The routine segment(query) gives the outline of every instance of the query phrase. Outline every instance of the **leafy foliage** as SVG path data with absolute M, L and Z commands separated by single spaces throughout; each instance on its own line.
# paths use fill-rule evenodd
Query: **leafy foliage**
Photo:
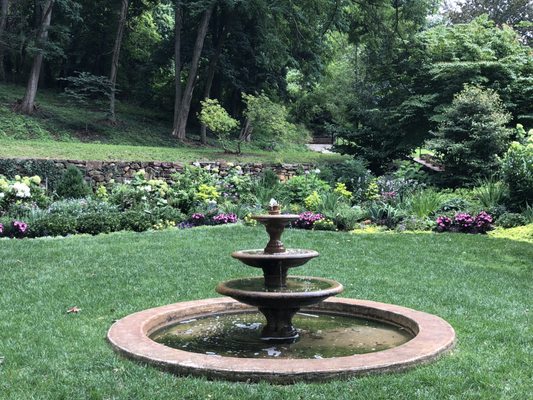
M 505 112 L 499 97 L 495 92 L 489 89 L 485 90 L 475 86 L 466 86 L 462 92 L 455 96 L 451 106 L 446 109 L 441 116 L 442 121 L 439 126 L 431 145 L 445 167 L 444 176 L 451 185 L 464 184 L 471 184 L 477 179 L 485 178 L 500 166 L 498 156 L 503 154 L 508 145 L 510 138 L 510 130 L 504 126 L 510 119 L 509 114 Z

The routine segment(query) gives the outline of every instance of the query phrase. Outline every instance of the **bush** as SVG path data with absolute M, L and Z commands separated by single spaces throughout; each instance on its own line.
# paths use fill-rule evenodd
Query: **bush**
M 33 237 L 52 236 L 65 236 L 71 234 L 76 234 L 78 226 L 77 217 L 68 214 L 52 213 L 43 213 L 31 221 L 29 235 Z
M 58 196 L 62 198 L 70 199 L 74 199 L 81 198 L 88 196 L 91 192 L 90 188 L 84 180 L 83 176 L 80 170 L 73 166 L 69 166 L 60 180 L 56 191 Z
M 428 189 L 415 192 L 406 200 L 407 206 L 409 213 L 414 215 L 419 218 L 425 218 L 430 216 L 437 212 L 441 206 L 442 202 L 442 198 L 441 194 L 432 189 Z
M 517 213 L 504 213 L 497 219 L 496 224 L 497 225 L 504 228 L 511 228 L 519 226 L 526 225 L 528 222 L 527 218 L 521 214 Z
M 143 210 L 126 210 L 120 214 L 120 229 L 125 230 L 129 230 L 137 232 L 141 232 L 149 230 L 157 222 L 151 213 Z
M 369 216 L 371 220 L 375 223 L 379 225 L 383 225 L 389 228 L 393 228 L 403 219 L 404 215 L 402 211 L 397 209 L 392 206 L 388 204 L 382 203 L 372 203 L 368 209 Z
M 225 151 L 230 151 L 231 144 L 230 133 L 237 128 L 239 124 L 238 121 L 232 118 L 216 99 L 207 99 L 201 102 L 201 110 L 199 114 L 199 121 L 203 124 L 216 135 L 221 145 Z
M 477 199 L 481 204 L 481 205 L 487 209 L 495 207 L 502 205 L 507 197 L 507 187 L 503 182 L 499 181 L 489 180 L 481 181 L 481 182 L 474 190 L 474 194 Z
M 350 159 L 337 164 L 327 165 L 320 166 L 321 172 L 320 177 L 331 184 L 342 183 L 346 185 L 346 189 L 352 193 L 353 198 L 359 201 L 363 200 L 364 195 L 370 182 L 373 178 L 373 176 L 367 167 L 365 162 L 360 159 Z
M 396 229 L 401 232 L 402 231 L 428 231 L 432 230 L 436 228 L 436 222 L 429 218 L 409 217 L 404 219 L 397 225 Z
M 327 218 L 325 218 L 314 222 L 313 227 L 314 230 L 331 231 L 336 231 L 337 229 L 336 224 L 331 220 Z
M 358 222 L 364 219 L 369 217 L 368 212 L 359 207 L 360 206 L 350 207 L 346 205 L 339 208 L 333 218 L 335 224 L 339 230 L 347 230 L 345 231 L 353 230 Z
M 475 234 L 479 233 L 483 234 L 492 229 L 493 218 L 487 213 L 482 211 L 475 217 L 467 213 L 457 213 L 453 219 L 446 216 L 439 216 L 436 220 L 436 230 L 439 232 L 444 232 L 448 231 Z
M 315 172 L 311 172 L 293 177 L 287 181 L 282 186 L 282 191 L 291 203 L 293 202 L 303 204 L 306 198 L 315 192 L 319 194 L 324 193 L 330 190 L 330 186 L 324 181 L 319 178 Z
M 528 204 L 533 204 L 533 137 L 527 144 L 523 145 L 517 142 L 513 142 L 503 158 L 501 168 L 503 179 L 507 184 L 509 188 L 509 194 L 512 205 L 517 208 L 521 208 Z
M 258 142 L 265 148 L 272 149 L 276 144 L 291 143 L 296 143 L 303 144 L 308 142 L 310 134 L 306 129 L 289 122 L 289 117 L 287 109 L 283 105 L 273 102 L 263 93 L 256 95 L 251 95 L 243 94 L 243 100 L 246 105 L 245 115 L 253 128 L 253 134 L 254 140 Z
M 95 235 L 102 233 L 108 233 L 116 231 L 120 228 L 121 222 L 121 217 L 119 212 L 99 212 L 91 211 L 93 212 L 88 212 L 82 215 L 78 218 L 78 233 L 85 233 Z
M 463 91 L 456 95 L 452 103 L 438 119 L 442 120 L 435 135 L 435 139 L 431 141 L 431 146 L 446 168 L 442 174 L 448 184 L 453 185 L 467 185 L 488 176 L 499 167 L 498 155 L 502 155 L 508 146 L 511 131 L 505 127 L 511 117 L 504 109 L 502 103 L 497 93 L 489 89 L 485 90 L 479 87 L 466 85 Z

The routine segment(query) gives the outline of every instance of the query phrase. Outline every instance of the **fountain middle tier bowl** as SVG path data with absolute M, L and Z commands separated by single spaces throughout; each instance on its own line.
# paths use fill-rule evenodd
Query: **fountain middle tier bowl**
M 250 266 L 260 268 L 284 268 L 284 269 L 296 267 L 303 265 L 310 260 L 319 256 L 317 251 L 305 249 L 288 249 L 284 252 L 271 254 L 267 253 L 262 249 L 252 249 L 250 250 L 244 250 L 233 252 L 232 257 Z
M 216 291 L 223 295 L 231 297 L 243 303 L 257 307 L 276 308 L 298 308 L 318 303 L 329 297 L 334 296 L 342 292 L 343 288 L 342 284 L 333 280 L 323 278 L 299 276 L 288 276 L 285 287 L 275 289 L 265 286 L 263 277 L 244 278 L 222 282 L 216 287 Z

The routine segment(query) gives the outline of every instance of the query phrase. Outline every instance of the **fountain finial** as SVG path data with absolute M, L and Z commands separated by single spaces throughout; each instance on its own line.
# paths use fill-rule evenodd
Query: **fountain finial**
M 272 197 L 269 203 L 269 211 L 268 211 L 270 215 L 275 215 L 280 214 L 281 210 L 281 208 L 278 202 L 273 198 Z

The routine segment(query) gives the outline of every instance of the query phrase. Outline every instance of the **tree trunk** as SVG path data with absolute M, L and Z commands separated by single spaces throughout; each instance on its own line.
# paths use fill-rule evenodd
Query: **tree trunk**
M 203 99 L 206 100 L 210 97 L 210 93 L 216 70 L 217 64 L 221 54 L 225 38 L 226 38 L 226 31 L 224 26 L 223 26 L 220 33 L 215 50 L 210 60 L 205 86 L 204 88 Z M 207 129 L 206 125 L 202 124 L 201 127 L 201 143 L 206 145 L 207 141 Z
M 115 111 L 116 97 L 116 82 L 118 70 L 120 53 L 124 31 L 126 23 L 128 10 L 129 6 L 129 0 L 122 0 L 120 15 L 114 44 L 111 68 L 110 75 L 111 91 L 110 102 L 109 119 L 112 123 L 116 123 L 116 115 Z
M 178 132 L 178 124 L 179 114 L 181 107 L 181 92 L 182 94 L 181 85 L 181 42 L 182 18 L 182 14 L 181 1 L 177 0 L 175 8 L 175 55 L 174 53 L 175 61 L 175 101 L 174 108 L 173 127 L 172 136 L 177 136 Z
M 186 135 L 186 128 L 194 87 L 196 83 L 196 77 L 198 69 L 198 66 L 204 42 L 207 32 L 209 21 L 213 12 L 215 3 L 213 2 L 204 13 L 199 26 L 193 53 L 189 74 L 182 98 L 177 123 L 177 138 L 181 140 L 185 139 Z
M 2 36 L 6 28 L 8 11 L 8 6 L 9 0 L 0 0 L 0 81 L 4 81 L 6 77 L 5 78 L 4 57 L 4 48 Z
M 43 51 L 39 50 L 34 57 L 33 62 L 28 81 L 25 95 L 18 109 L 21 112 L 27 114 L 32 114 L 35 108 L 35 99 L 38 87 L 43 57 Z M 51 22 L 52 10 L 54 4 L 54 0 L 47 0 L 42 9 L 42 16 L 40 26 L 38 31 L 37 40 L 40 48 L 45 44 L 48 38 L 48 31 Z

